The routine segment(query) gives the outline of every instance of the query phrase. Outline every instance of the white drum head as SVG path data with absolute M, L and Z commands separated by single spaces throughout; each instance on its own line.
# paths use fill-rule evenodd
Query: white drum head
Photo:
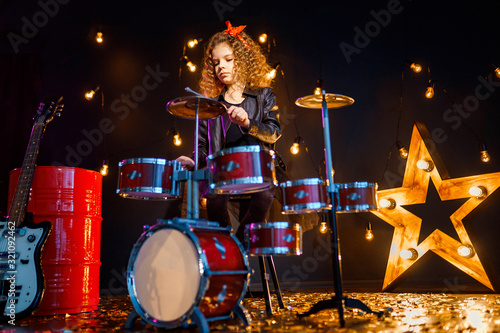
M 161 229 L 152 234 L 142 245 L 135 262 L 133 272 L 137 301 L 146 313 L 152 318 L 163 321 L 173 321 L 179 319 L 189 311 L 194 304 L 199 291 L 201 276 L 197 250 L 190 238 L 176 229 Z

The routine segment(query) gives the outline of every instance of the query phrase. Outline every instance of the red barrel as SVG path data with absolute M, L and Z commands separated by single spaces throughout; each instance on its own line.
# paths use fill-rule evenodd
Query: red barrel
M 52 223 L 52 232 L 45 245 L 42 257 L 42 264 L 46 285 L 45 293 L 38 309 L 34 315 L 46 315 L 87 312 L 96 310 L 99 302 L 100 237 L 101 233 L 102 177 L 100 173 L 94 171 L 70 167 L 37 166 L 35 169 L 28 206 L 28 212 L 34 213 L 34 223 L 48 221 Z M 15 169 L 10 172 L 9 179 L 9 207 L 13 197 L 21 169 Z

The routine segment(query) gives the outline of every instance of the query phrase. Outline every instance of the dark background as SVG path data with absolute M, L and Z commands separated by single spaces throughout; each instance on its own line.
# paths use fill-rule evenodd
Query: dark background
M 283 131 L 277 147 L 294 179 L 324 176 L 321 111 L 295 107 L 294 100 L 312 94 L 317 80 L 322 78 L 326 92 L 350 96 L 356 100 L 353 106 L 330 111 L 332 148 L 336 182 L 373 181 L 382 189 L 400 187 L 405 165 L 394 146 L 397 138 L 408 148 L 414 120 L 424 123 L 430 132 L 440 128 L 446 137 L 435 145 L 452 178 L 500 171 L 500 145 L 499 86 L 491 86 L 490 95 L 478 103 L 465 119 L 453 113 L 453 120 L 443 118 L 454 103 L 460 105 L 474 97 L 481 78 L 492 74 L 489 64 L 500 65 L 499 28 L 500 3 L 496 1 L 327 1 L 305 2 L 233 0 L 201 1 L 10 1 L 0 0 L 0 93 L 1 151 L 0 210 L 7 210 L 8 171 L 21 166 L 33 123 L 32 118 L 42 97 L 54 93 L 64 95 L 63 116 L 49 125 L 40 147 L 37 165 L 62 165 L 98 170 L 106 158 L 111 171 L 103 180 L 101 289 L 119 292 L 126 288 L 124 276 L 132 246 L 141 233 L 143 224 L 154 224 L 157 218 L 170 218 L 179 215 L 180 201 L 152 202 L 125 199 L 116 195 L 119 160 L 135 157 L 158 157 L 170 160 L 193 150 L 194 121 L 171 116 L 165 109 L 167 101 L 186 95 L 184 87 L 196 89 L 199 72 L 189 73 L 180 61 L 185 43 L 192 38 L 208 39 L 213 33 L 225 29 L 224 21 L 229 19 L 235 25 L 247 25 L 246 31 L 255 38 L 264 31 L 270 36 L 268 61 L 280 64 L 275 86 Z M 369 213 L 340 215 L 338 220 L 341 245 L 343 277 L 346 284 L 353 287 L 374 286 L 381 289 L 394 228 Z M 304 234 L 304 255 L 277 259 L 278 276 L 290 287 L 329 285 L 331 278 L 330 258 L 325 258 L 326 238 L 316 228 Z M 498 286 L 500 258 L 497 241 L 499 230 L 499 196 L 494 194 L 464 221 L 491 281 Z M 437 256 L 430 253 L 429 260 L 413 271 L 398 289 L 405 290 L 425 286 L 456 292 L 485 289 L 480 284 Z M 423 218 L 421 238 L 438 228 L 457 238 L 448 217 L 463 201 L 442 203 L 431 185 L 427 202 L 413 211 Z M 163 72 L 161 82 L 125 113 L 116 107 L 123 96 L 137 92 L 149 68 Z M 84 133 L 96 131 L 101 121 L 109 118 L 114 128 L 83 155 L 73 153 L 87 138 Z M 293 157 L 288 148 L 299 133 L 308 149 Z M 99 98 L 89 102 L 82 95 L 97 84 L 104 94 L 104 109 Z M 182 147 L 176 147 L 165 133 L 175 126 L 183 139 Z M 436 82 L 435 97 L 429 100 L 423 97 L 430 75 Z M 185 50 L 188 57 L 199 66 L 203 51 L 200 47 Z M 405 59 L 422 63 L 423 71 L 418 75 L 403 65 Z M 479 160 L 480 145 L 486 142 L 491 158 L 490 164 Z M 375 239 L 369 243 L 363 238 L 368 220 L 372 223 Z M 358 49 L 346 57 L 340 46 L 346 43 Z M 99 46 L 94 39 L 97 30 L 104 33 L 105 42 Z M 25 39 L 17 44 L 8 39 L 13 33 Z M 38 24 L 34 33 L 27 24 Z M 385 21 L 377 24 L 376 15 Z M 368 33 L 363 39 L 358 31 Z

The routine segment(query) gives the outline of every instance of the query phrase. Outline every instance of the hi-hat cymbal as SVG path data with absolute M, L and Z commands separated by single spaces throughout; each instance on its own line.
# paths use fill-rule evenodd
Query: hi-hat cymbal
M 215 100 L 208 98 L 204 98 L 196 96 L 188 96 L 186 97 L 180 97 L 171 101 L 167 102 L 167 110 L 172 114 L 181 117 L 181 118 L 192 119 L 196 118 L 196 106 L 198 102 L 198 111 L 199 119 L 207 119 L 215 117 L 222 114 L 226 112 L 226 107 L 221 103 Z
M 350 105 L 354 103 L 354 99 L 350 97 L 342 95 L 334 94 L 325 94 L 325 98 L 327 103 L 327 108 L 338 108 Z M 322 96 L 324 96 L 320 94 L 318 95 L 310 95 L 298 98 L 295 102 L 296 105 L 301 107 L 315 109 L 322 109 Z

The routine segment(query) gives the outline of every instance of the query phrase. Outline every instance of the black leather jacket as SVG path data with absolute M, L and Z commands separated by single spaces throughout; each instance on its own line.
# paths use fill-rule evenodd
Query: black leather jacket
M 250 125 L 248 129 L 239 127 L 243 134 L 248 134 L 256 138 L 260 141 L 262 147 L 269 149 L 273 149 L 275 142 L 281 137 L 281 128 L 278 119 L 278 110 L 271 111 L 275 104 L 276 99 L 276 95 L 270 88 L 252 89 L 245 88 L 244 94 L 245 98 L 241 106 L 248 114 Z M 218 116 L 210 119 L 200 120 L 199 127 L 199 143 L 198 147 L 199 161 L 198 167 L 202 168 L 206 166 L 206 160 L 208 156 L 217 152 L 224 148 L 226 134 L 229 126 L 238 126 L 234 124 L 223 124 L 223 116 Z M 223 93 L 220 94 L 219 100 L 223 99 Z

